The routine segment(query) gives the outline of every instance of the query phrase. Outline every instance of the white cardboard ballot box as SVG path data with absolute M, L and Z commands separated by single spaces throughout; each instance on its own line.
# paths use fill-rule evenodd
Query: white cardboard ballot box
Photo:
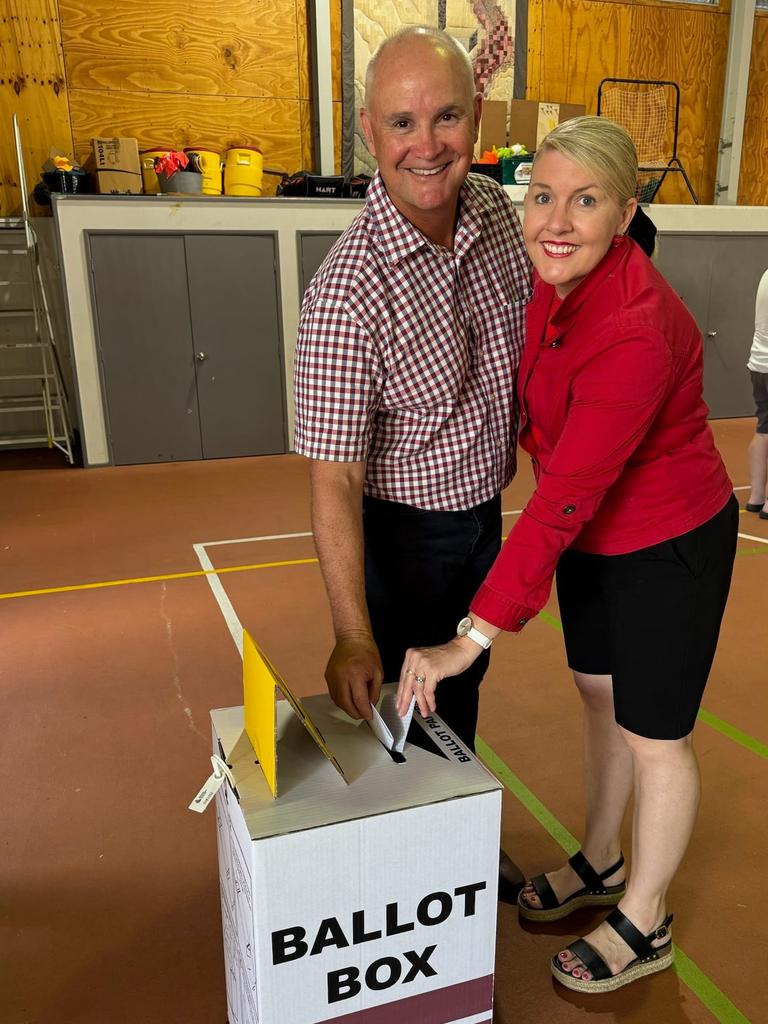
M 273 798 L 244 727 L 243 707 L 212 711 L 214 750 L 230 767 L 234 786 L 227 780 L 216 795 L 216 809 L 229 1023 L 243 1024 L 491 1024 L 492 1009 L 501 798 L 501 785 L 437 718 L 414 718 L 430 749 L 407 744 L 400 762 L 376 739 L 366 723 L 353 723 L 323 694 L 301 702 L 343 770 L 343 779 L 285 700 L 277 703 L 276 728 L 280 783 L 278 799 Z

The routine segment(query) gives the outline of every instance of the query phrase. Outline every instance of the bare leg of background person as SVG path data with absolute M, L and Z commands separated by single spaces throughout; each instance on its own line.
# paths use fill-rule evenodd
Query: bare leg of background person
M 768 512 L 768 455 L 768 434 L 760 434 L 756 433 L 753 437 L 748 448 L 748 463 L 751 489 L 748 504 L 755 505 L 765 503 L 764 511 Z

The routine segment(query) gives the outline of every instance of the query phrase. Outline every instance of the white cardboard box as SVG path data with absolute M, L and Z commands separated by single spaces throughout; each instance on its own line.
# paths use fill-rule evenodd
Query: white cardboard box
M 407 743 L 404 762 L 398 764 L 364 723 L 353 724 L 323 694 L 302 701 L 345 770 L 346 785 L 284 700 L 277 704 L 277 731 L 280 753 L 280 797 L 274 801 L 244 729 L 242 707 L 212 711 L 214 749 L 231 767 L 236 788 L 226 782 L 216 797 L 216 808 L 229 1023 L 242 1024 L 491 1024 L 502 786 L 451 734 L 438 718 L 416 718 L 433 752 Z

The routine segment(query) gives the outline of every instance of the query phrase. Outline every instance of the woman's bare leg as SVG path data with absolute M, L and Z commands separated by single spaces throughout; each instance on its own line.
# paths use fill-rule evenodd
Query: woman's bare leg
M 588 675 L 574 672 L 574 679 L 582 699 L 584 714 L 584 773 L 586 804 L 585 836 L 582 847 L 582 853 L 599 874 L 615 863 L 620 856 L 620 829 L 633 783 L 633 767 L 632 754 L 615 720 L 611 677 L 606 675 Z M 560 902 L 584 885 L 568 864 L 547 874 L 547 878 Z M 534 909 L 542 904 L 530 884 L 523 890 L 525 902 Z M 604 880 L 606 885 L 618 884 L 625 876 L 623 868 Z

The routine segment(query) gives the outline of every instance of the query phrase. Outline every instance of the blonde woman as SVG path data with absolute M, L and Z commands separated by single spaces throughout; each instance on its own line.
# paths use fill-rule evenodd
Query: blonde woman
M 738 507 L 710 430 L 702 394 L 702 342 L 694 320 L 646 256 L 624 233 L 635 211 L 636 155 L 629 135 L 606 119 L 582 116 L 557 126 L 538 150 L 525 203 L 524 240 L 536 272 L 534 294 L 528 308 L 526 344 L 519 372 L 520 444 L 531 455 L 537 487 L 451 641 L 440 647 L 408 650 L 401 673 L 399 699 L 402 711 L 415 693 L 422 714 L 434 710 L 436 685 L 466 668 L 502 631 L 517 632 L 546 604 L 555 572 L 567 654 L 584 709 L 586 818 L 582 849 L 567 864 L 532 879 L 518 897 L 522 917 L 552 922 L 583 906 L 617 906 L 599 926 L 551 959 L 554 977 L 564 985 L 580 991 L 606 992 L 672 965 L 673 953 L 666 893 L 690 839 L 699 800 L 699 773 L 690 738 L 715 651 L 735 554 Z M 628 880 L 618 840 L 627 801 L 634 790 L 632 871 Z

